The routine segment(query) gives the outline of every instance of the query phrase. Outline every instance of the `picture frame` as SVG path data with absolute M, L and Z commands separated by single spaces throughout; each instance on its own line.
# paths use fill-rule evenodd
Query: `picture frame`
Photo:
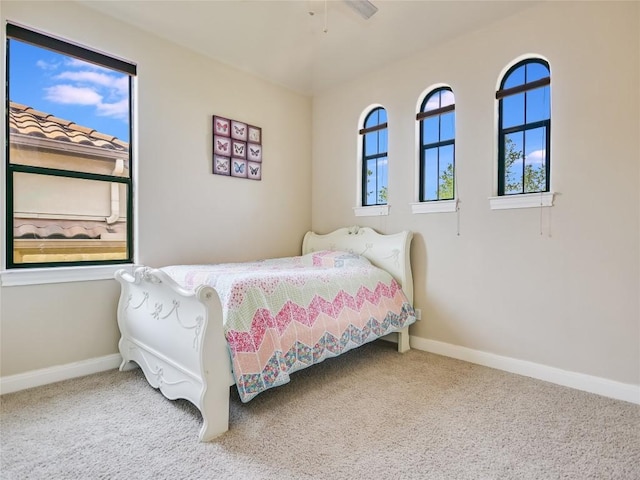
M 260 163 L 253 162 L 247 161 L 247 178 L 253 180 L 261 180 L 262 176 L 262 164 Z
M 229 157 L 217 155 L 214 155 L 213 160 L 213 173 L 223 175 L 229 176 L 231 169 L 231 160 Z
M 246 153 L 246 157 L 249 161 L 258 162 L 262 162 L 262 146 L 259 144 L 247 143 Z
M 213 148 L 212 153 L 212 174 L 261 181 L 263 168 L 262 155 L 262 128 L 241 121 L 218 115 L 212 115 Z
M 247 124 L 245 123 L 234 120 L 231 120 L 231 136 L 233 139 L 242 141 L 247 142 Z
M 231 120 L 227 118 L 214 115 L 213 118 L 213 131 L 214 135 L 222 136 L 226 136 L 226 137 L 230 136 L 231 126 Z
M 231 138 L 222 136 L 214 135 L 213 140 L 214 154 L 222 156 L 231 156 L 232 147 L 231 146 Z
M 231 176 L 236 177 L 243 178 L 247 178 L 247 172 L 248 170 L 247 165 L 247 161 L 244 159 L 231 158 L 231 166 L 230 173 L 231 171 Z
M 253 143 L 257 144 L 261 144 L 262 142 L 262 128 L 250 125 L 249 125 L 247 126 L 248 132 L 247 141 Z
M 242 141 L 234 140 L 232 142 L 232 149 L 231 156 L 235 158 L 246 158 L 247 147 L 247 143 Z

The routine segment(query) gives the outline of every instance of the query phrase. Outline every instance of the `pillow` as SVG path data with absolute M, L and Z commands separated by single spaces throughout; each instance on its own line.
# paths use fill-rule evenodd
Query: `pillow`
M 357 254 L 343 251 L 334 251 L 324 250 L 317 252 L 312 252 L 303 256 L 303 263 L 310 266 L 325 267 L 346 267 L 370 265 L 369 260 L 364 257 Z

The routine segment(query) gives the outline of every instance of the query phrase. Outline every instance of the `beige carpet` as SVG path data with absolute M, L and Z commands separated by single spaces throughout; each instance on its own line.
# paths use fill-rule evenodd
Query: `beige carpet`
M 399 355 L 391 343 L 377 342 L 293 375 L 291 383 L 264 393 L 243 405 L 232 389 L 231 430 L 218 440 L 205 445 L 196 441 L 201 421 L 198 411 L 186 401 L 169 401 L 146 383 L 139 369 L 125 373 L 112 371 L 2 396 L 1 401 L 1 479 L 16 479 L 476 479 L 640 479 L 640 406 L 634 405 L 479 366 L 418 351 Z

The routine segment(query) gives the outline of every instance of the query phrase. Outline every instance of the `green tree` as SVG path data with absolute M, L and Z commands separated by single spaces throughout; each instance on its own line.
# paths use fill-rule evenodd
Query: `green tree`
M 387 186 L 382 186 L 380 189 L 379 194 L 378 192 L 379 203 L 386 204 L 388 199 L 388 191 Z
M 454 176 L 453 163 L 450 163 L 445 170 L 441 174 L 439 179 L 438 192 L 438 199 L 443 200 L 454 199 Z
M 387 186 L 382 186 L 379 190 L 377 194 L 377 198 L 378 198 L 377 202 L 381 204 L 386 204 L 388 200 L 388 190 Z M 369 169 L 367 171 L 367 197 L 375 192 L 369 188 L 373 171 Z
M 505 185 L 504 192 L 521 193 L 528 193 L 544 191 L 546 187 L 546 173 L 543 165 L 536 167 L 530 164 L 525 166 L 524 171 L 524 189 L 523 191 L 522 177 L 519 173 L 515 171 L 514 164 L 524 160 L 524 153 L 520 150 L 516 150 L 515 143 L 508 137 L 505 143 Z

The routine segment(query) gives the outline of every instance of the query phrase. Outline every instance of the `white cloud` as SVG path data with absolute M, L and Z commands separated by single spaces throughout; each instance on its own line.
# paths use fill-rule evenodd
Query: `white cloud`
M 43 70 L 54 70 L 58 68 L 58 64 L 56 63 L 50 63 L 43 60 L 39 60 L 35 63 L 37 67 Z
M 35 64 L 39 69 L 52 70 L 63 67 L 63 70 L 49 77 L 53 84 L 44 89 L 46 100 L 59 104 L 95 107 L 94 115 L 119 119 L 127 121 L 129 116 L 129 77 L 125 74 L 119 74 L 111 69 L 70 57 L 57 64 L 39 61 Z
M 543 165 L 546 154 L 546 150 L 544 149 L 539 149 L 541 150 L 536 150 L 531 152 L 526 155 L 526 163 L 528 164 L 532 164 Z
M 104 97 L 91 88 L 66 85 L 57 85 L 46 89 L 46 99 L 56 103 L 87 106 L 96 106 L 96 115 L 123 119 L 127 119 L 129 110 L 129 102 L 127 97 L 114 102 L 103 102 Z
M 75 82 L 92 84 L 96 86 L 115 89 L 119 92 L 125 93 L 128 89 L 128 81 L 127 77 L 117 77 L 94 71 L 66 71 L 54 77 L 57 80 L 69 80 Z
M 439 108 L 439 101 L 437 95 L 436 96 L 432 96 L 428 101 L 423 111 L 427 111 L 432 110 Z
M 57 103 L 66 104 L 89 105 L 100 105 L 103 97 L 94 90 L 90 88 L 82 87 L 78 87 L 66 84 L 62 84 L 46 88 L 45 90 L 46 94 L 45 98 L 50 101 Z
M 65 64 L 72 67 L 81 67 L 80 71 L 67 70 L 53 77 L 54 80 L 68 82 L 52 86 L 45 89 L 46 94 L 45 98 L 56 103 L 72 105 L 96 106 L 96 115 L 127 120 L 129 111 L 129 78 L 125 75 L 120 76 L 108 74 L 110 70 L 99 67 L 87 69 L 91 64 L 78 60 L 71 59 Z
M 106 116 L 124 119 L 128 119 L 129 109 L 129 102 L 127 98 L 125 98 L 117 102 L 111 103 L 101 103 L 97 105 L 98 115 L 102 116 Z
M 445 90 L 441 92 L 441 103 L 442 107 L 455 104 L 455 100 L 453 92 L 446 90 Z

